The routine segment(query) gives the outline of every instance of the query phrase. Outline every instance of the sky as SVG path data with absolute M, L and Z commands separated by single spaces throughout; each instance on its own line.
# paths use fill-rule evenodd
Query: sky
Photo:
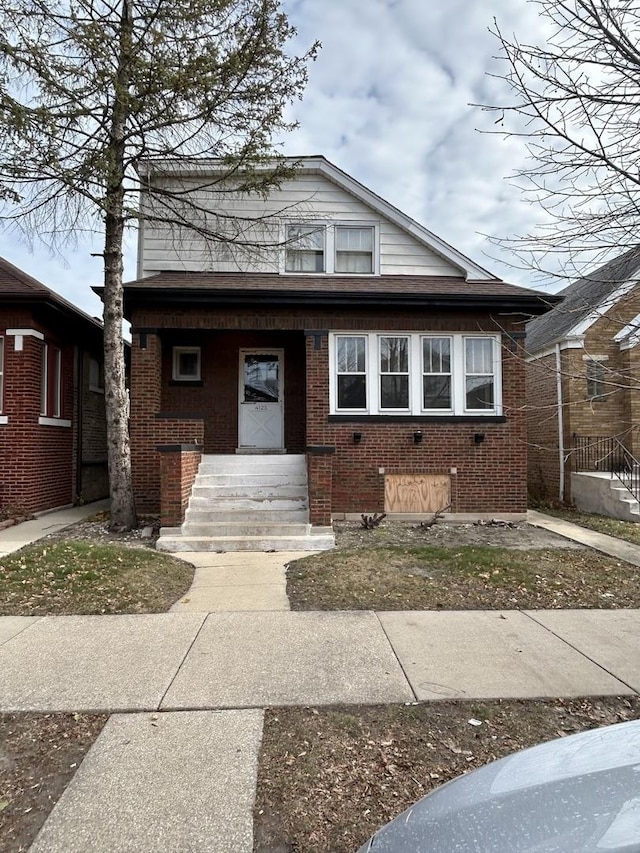
M 545 37 L 535 7 L 524 0 L 284 0 L 283 7 L 299 33 L 294 48 L 301 53 L 317 38 L 323 44 L 317 60 L 310 66 L 309 83 L 303 99 L 291 108 L 300 127 L 284 140 L 284 153 L 294 156 L 320 154 L 484 267 L 509 282 L 538 287 L 543 283 L 507 265 L 508 255 L 489 243 L 484 234 L 505 238 L 530 231 L 544 214 L 525 199 L 508 178 L 527 157 L 522 141 L 494 133 L 496 116 L 470 104 L 498 104 L 510 100 L 506 83 L 489 75 L 500 74 L 499 43 L 489 32 L 495 17 L 503 33 L 538 43 Z M 89 288 L 102 282 L 102 260 L 91 253 L 100 251 L 100 236 L 53 256 L 37 241 L 31 248 L 17 241 L 16 234 L 0 233 L 0 255 L 31 274 L 92 315 L 101 315 L 101 303 Z M 125 280 L 135 278 L 135 235 L 129 236 L 125 259 Z

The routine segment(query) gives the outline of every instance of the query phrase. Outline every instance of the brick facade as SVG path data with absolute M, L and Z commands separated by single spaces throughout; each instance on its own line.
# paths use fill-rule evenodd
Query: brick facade
M 328 524 L 332 514 L 384 510 L 384 480 L 380 467 L 388 473 L 452 472 L 452 512 L 522 512 L 526 510 L 525 372 L 523 362 L 508 334 L 522 332 L 521 318 L 493 317 L 487 313 L 440 312 L 363 309 L 313 311 L 307 308 L 214 310 L 185 307 L 174 313 L 151 307 L 132 311 L 131 429 L 134 483 L 139 511 L 158 511 L 161 504 L 161 464 L 157 447 L 161 444 L 203 443 L 205 453 L 234 453 L 237 444 L 239 348 L 283 348 L 285 353 L 285 437 L 287 452 L 301 453 L 307 448 L 312 522 Z M 329 412 L 329 366 L 327 330 L 357 331 L 494 332 L 502 334 L 504 420 L 479 417 L 454 423 L 453 419 L 388 421 L 331 419 Z M 202 383 L 189 388 L 171 383 L 171 347 L 200 345 L 202 354 Z M 424 441 L 415 445 L 412 433 L 420 429 Z M 361 432 L 363 441 L 355 446 L 352 433 Z M 479 432 L 484 437 L 480 444 L 473 439 Z
M 565 459 L 565 485 L 563 497 L 560 496 L 560 463 L 559 456 L 556 354 L 547 354 L 527 363 L 527 399 L 529 452 L 528 475 L 530 493 L 535 499 L 571 501 L 570 472 L 575 469 L 572 453 L 574 435 L 596 437 L 618 437 L 637 458 L 640 454 L 640 388 L 638 381 L 640 362 L 639 347 L 621 348 L 614 336 L 640 312 L 640 295 L 635 291 L 615 305 L 585 332 L 583 346 L 568 347 L 561 343 L 560 362 L 562 398 L 563 444 Z M 590 399 L 587 390 L 587 367 L 589 360 L 601 361 L 604 373 L 604 394 L 602 399 Z
M 104 464 L 106 456 L 106 441 L 104 429 L 104 398 L 93 402 L 79 377 L 84 346 L 74 343 L 74 326 L 58 316 L 56 324 L 46 322 L 37 311 L 16 307 L 2 307 L 0 311 L 0 335 L 3 339 L 4 352 L 3 393 L 0 429 L 0 466 L 3 472 L 0 482 L 0 510 L 7 512 L 36 512 L 71 504 L 80 496 L 87 501 L 108 495 L 107 479 L 93 471 L 93 482 L 86 495 L 82 493 L 82 484 L 92 478 L 84 472 L 88 461 L 93 470 Z M 47 415 L 53 423 L 42 423 L 42 369 L 44 344 L 49 348 L 49 386 Z M 60 350 L 60 409 L 52 402 L 55 350 Z M 7 335 L 7 330 L 32 330 L 38 334 Z M 95 352 L 100 359 L 101 334 L 95 333 Z
M 157 448 L 160 455 L 161 525 L 166 526 L 179 526 L 184 519 L 192 488 L 196 477 L 202 454 L 202 448 L 195 445 L 162 445 Z

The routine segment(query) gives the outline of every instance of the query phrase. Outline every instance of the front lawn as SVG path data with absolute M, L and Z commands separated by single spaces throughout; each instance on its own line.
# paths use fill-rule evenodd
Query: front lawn
M 194 568 L 185 562 L 149 549 L 97 544 L 83 541 L 63 540 L 47 543 L 40 542 L 0 559 L 0 615 L 116 614 L 164 612 L 188 590 L 193 578 Z
M 293 610 L 332 610 L 373 609 L 377 610 L 601 608 L 640 607 L 640 577 L 637 567 L 587 549 L 564 549 L 554 548 L 526 551 L 488 546 L 435 547 L 386 547 L 328 551 L 291 563 L 287 572 L 287 592 Z

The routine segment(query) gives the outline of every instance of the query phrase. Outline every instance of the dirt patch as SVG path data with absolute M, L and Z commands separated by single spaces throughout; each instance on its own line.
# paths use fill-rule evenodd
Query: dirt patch
M 536 743 L 604 725 L 640 717 L 640 698 L 611 698 L 540 701 L 443 702 L 421 705 L 354 708 L 281 708 L 267 711 L 259 765 L 257 798 L 254 811 L 255 853 L 354 853 L 373 832 L 437 786 L 472 769 Z M 469 719 L 480 720 L 481 726 L 470 725 Z
M 20 853 L 27 850 L 104 725 L 108 715 L 52 714 L 0 714 L 0 852 L 5 853 Z
M 113 532 L 109 530 L 110 517 L 109 513 L 105 511 L 50 534 L 40 541 L 49 543 L 71 539 L 78 541 L 91 542 L 99 544 L 113 544 L 131 548 L 143 548 L 155 550 L 155 543 L 159 535 L 160 524 L 158 519 L 154 516 L 144 516 L 139 519 L 139 526 L 134 530 L 123 532 Z
M 456 524 L 440 522 L 430 528 L 422 528 L 419 523 L 391 522 L 386 520 L 372 530 L 366 530 L 357 522 L 337 522 L 333 525 L 336 537 L 336 545 L 340 549 L 394 545 L 418 546 L 423 545 L 436 545 L 444 547 L 456 547 L 460 545 L 468 545 L 489 546 L 522 550 L 533 550 L 553 548 L 565 548 L 578 550 L 584 547 L 557 534 L 535 527 L 524 522 L 505 525 L 485 523 L 481 524 Z

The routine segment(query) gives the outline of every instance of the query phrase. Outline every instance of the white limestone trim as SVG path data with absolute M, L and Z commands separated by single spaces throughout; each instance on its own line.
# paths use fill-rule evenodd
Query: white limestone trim
M 24 337 L 32 337 L 44 341 L 44 334 L 32 328 L 26 328 L 24 329 L 7 329 L 5 333 L 8 336 L 12 336 L 15 338 L 14 345 L 14 349 L 16 352 L 23 351 Z
M 288 158 L 300 173 L 312 174 L 318 173 L 394 223 L 428 248 L 448 261 L 463 272 L 466 279 L 487 280 L 499 280 L 495 276 L 469 259 L 463 254 L 394 206 L 370 190 L 322 156 L 303 158 Z M 202 175 L 214 173 L 219 165 L 215 160 L 203 160 L 196 163 L 192 161 L 186 164 L 182 161 L 175 159 L 159 162 L 143 162 L 138 165 L 138 174 L 142 177 L 150 177 L 153 172 L 168 175 Z M 261 168 L 269 168 L 268 164 Z
M 8 416 L 4 415 L 6 416 L 0 416 L 0 425 L 5 425 L 9 423 L 9 421 Z
M 574 326 L 566 333 L 565 337 L 572 337 L 578 335 L 583 335 L 612 307 L 617 303 L 636 286 L 638 280 L 632 280 L 623 283 L 614 291 L 598 306 Z
M 564 339 L 534 354 L 530 354 L 525 357 L 525 362 L 530 363 L 544 357 L 555 354 L 557 345 L 559 345 L 560 350 L 571 349 L 580 349 L 584 347 L 584 335 L 577 335 L 575 337 Z
M 40 416 L 38 421 L 39 425 L 61 427 L 71 427 L 71 421 L 65 419 Z

